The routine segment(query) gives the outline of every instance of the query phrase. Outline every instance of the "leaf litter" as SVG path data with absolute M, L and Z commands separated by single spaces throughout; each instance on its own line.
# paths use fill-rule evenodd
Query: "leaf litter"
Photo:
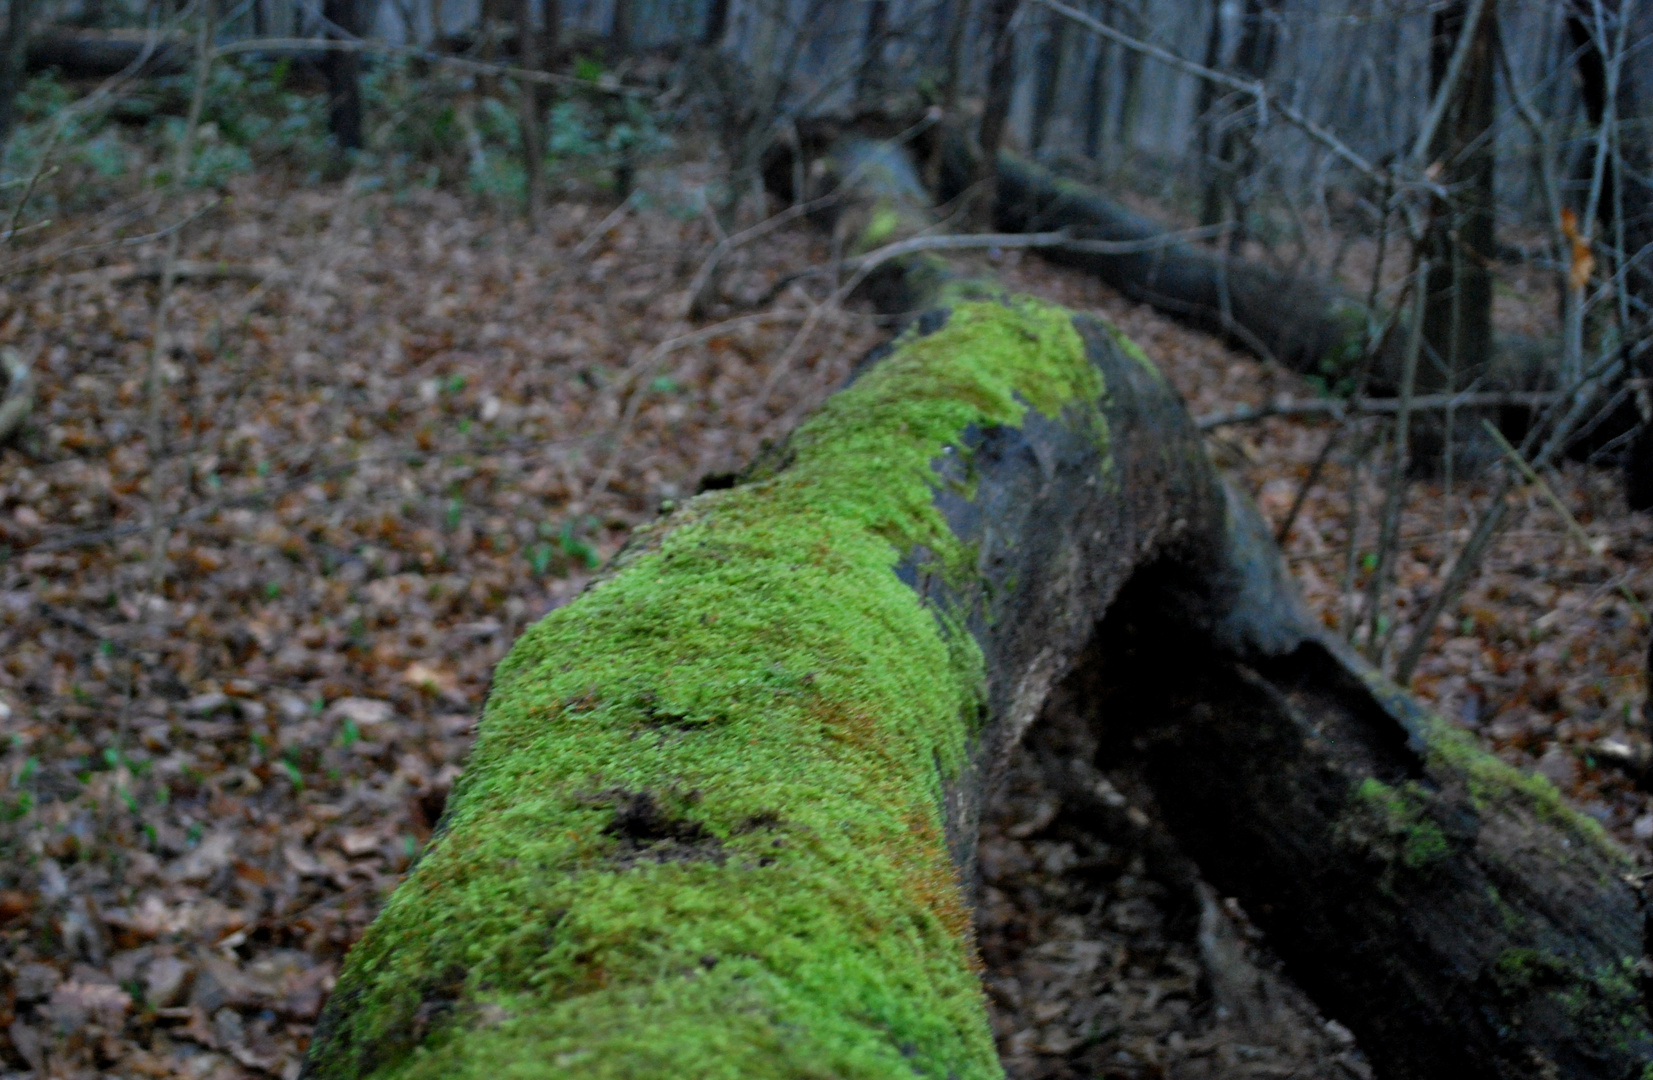
M 744 318 L 796 268 L 829 260 L 827 241 L 803 227 L 779 230 L 735 259 L 725 279 L 727 328 L 688 339 L 680 295 L 715 239 L 703 221 L 647 208 L 617 217 L 590 243 L 609 206 L 556 204 L 537 234 L 438 191 L 303 187 L 267 174 L 240 178 L 188 228 L 163 371 L 162 444 L 148 446 L 145 389 L 160 243 L 72 256 L 4 285 L 0 338 L 36 367 L 38 403 L 20 442 L 0 453 L 0 746 L 0 975 L 0 1069 L 59 1077 L 293 1077 L 340 960 L 428 838 L 462 762 L 494 665 L 523 626 L 574 596 L 635 525 L 745 462 L 839 384 L 885 330 L 855 311 L 818 314 L 810 337 L 794 339 L 814 300 L 782 286 L 767 318 Z M 1208 896 L 1195 911 L 1152 873 L 1134 836 L 1070 836 L 1022 762 L 984 827 L 979 926 L 994 1028 L 1011 1076 L 1366 1075 L 1346 1030 L 1318 1015 L 1277 971 L 1236 905 Z M 1534 492 L 1420 668 L 1418 691 L 1508 759 L 1542 771 L 1644 857 L 1653 831 L 1647 797 L 1601 755 L 1603 742 L 1642 740 L 1643 634 L 1618 587 L 1649 597 L 1653 521 L 1625 512 L 1611 475 L 1568 465 L 1550 480 L 1595 542 L 1584 547 Z M 1081 276 L 1009 252 L 997 267 L 1013 287 L 1112 317 L 1160 363 L 1199 413 L 1308 389 Z M 1312 604 L 1334 625 L 1345 608 L 1347 465 L 1336 456 L 1300 512 L 1286 550 Z M 1330 429 L 1280 418 L 1227 434 L 1212 447 L 1278 522 Z M 1414 484 L 1402 529 L 1397 616 L 1423 602 L 1481 493 Z M 1264 1021 L 1221 989 L 1237 969 L 1274 996 Z M 116 225 L 77 222 L 79 244 Z M 1356 567 L 1376 528 L 1357 532 Z M 1378 477 L 1358 481 L 1375 507 Z

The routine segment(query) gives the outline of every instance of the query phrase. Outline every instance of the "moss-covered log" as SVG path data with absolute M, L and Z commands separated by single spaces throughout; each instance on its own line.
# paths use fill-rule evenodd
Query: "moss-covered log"
M 1278 943 L 1309 987 L 1346 988 L 1326 1000 L 1391 1076 L 1449 1075 L 1411 1046 L 1410 1025 L 1430 1021 L 1428 1049 L 1452 1038 L 1493 1051 L 1450 1075 L 1517 1077 L 1548 1060 L 1565 1077 L 1621 1077 L 1653 1047 L 1641 1007 L 1620 991 L 1640 953 L 1636 899 L 1610 845 L 1549 792 L 1410 713 L 1299 616 L 1279 559 L 1244 499 L 1226 493 L 1181 402 L 1144 356 L 1105 323 L 1030 299 L 1004 298 L 926 259 L 902 275 L 940 301 L 734 488 L 703 494 L 642 531 L 585 595 L 531 627 L 500 666 L 473 753 L 432 845 L 348 960 L 305 1063 L 308 1077 L 997 1077 L 968 915 L 976 819 L 1009 750 L 1077 672 L 1103 679 L 1064 709 L 1098 743 L 1114 731 L 1186 731 L 1192 760 L 1235 770 L 1204 792 L 1165 788 L 1168 805 L 1186 797 L 1242 848 L 1214 853 L 1187 835 L 1222 884 L 1280 874 L 1279 898 Z M 916 221 L 899 161 L 859 171 L 876 187 L 856 228 L 879 239 Z M 1117 665 L 1114 609 L 1174 617 L 1179 634 L 1155 664 Z M 1243 673 L 1318 656 L 1287 689 L 1360 721 L 1315 728 Z M 1489 909 L 1482 865 L 1543 875 L 1553 888 L 1499 887 L 1497 913 L 1465 944 L 1432 932 Z M 1205 694 L 1190 674 L 1241 672 L 1206 696 L 1210 717 L 1135 686 L 1143 677 Z M 1105 690 L 1149 693 L 1140 712 L 1081 712 Z M 1368 885 L 1373 895 L 1349 917 L 1327 909 Z M 1445 999 L 1457 1007 L 1421 1018 L 1420 1004 Z M 1320 880 L 1353 883 L 1320 896 Z

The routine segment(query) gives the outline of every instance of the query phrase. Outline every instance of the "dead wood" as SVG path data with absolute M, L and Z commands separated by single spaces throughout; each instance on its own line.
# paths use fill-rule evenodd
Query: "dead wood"
M 728 490 L 708 492 L 644 530 L 584 597 L 535 626 L 500 668 L 476 748 L 427 855 L 349 959 L 306 1059 L 307 1077 L 479 1075 L 503 1062 L 546 1061 L 547 1075 L 840 1075 L 997 1076 L 970 960 L 967 902 L 981 807 L 1035 720 L 1055 762 L 1142 761 L 1179 841 L 1211 882 L 1243 903 L 1322 1010 L 1350 1028 L 1385 1077 L 1628 1077 L 1653 1054 L 1638 982 L 1643 958 L 1641 897 L 1627 858 L 1545 782 L 1512 770 L 1415 705 L 1308 618 L 1256 509 L 1219 477 L 1182 402 L 1149 361 L 1106 323 L 1001 293 L 925 251 L 881 266 L 889 311 L 939 303 L 860 369 L 855 383 Z M 859 251 L 923 220 L 910 164 L 886 152 L 847 213 Z M 948 715 L 907 712 L 922 686 L 966 686 Z M 894 514 L 887 498 L 916 479 L 919 502 Z M 919 457 L 898 449 L 925 431 Z

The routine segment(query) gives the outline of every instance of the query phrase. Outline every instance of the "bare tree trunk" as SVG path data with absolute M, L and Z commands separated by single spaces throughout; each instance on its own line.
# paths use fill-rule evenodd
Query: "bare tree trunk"
M 530 230 L 536 230 L 544 209 L 544 142 L 548 89 L 539 83 L 523 82 L 519 88 L 519 127 L 525 177 L 525 211 Z M 541 70 L 556 46 L 560 19 L 560 0 L 543 0 L 545 26 L 535 28 L 533 16 L 534 0 L 518 0 L 516 35 L 520 52 L 519 62 L 523 68 L 533 71 Z
M 1216 225 L 1231 219 L 1235 226 L 1230 235 L 1231 250 L 1237 251 L 1245 238 L 1250 196 L 1250 180 L 1257 164 L 1254 125 L 1238 118 L 1235 106 L 1225 98 L 1218 99 L 1213 88 L 1205 147 L 1207 172 L 1202 201 L 1201 224 Z M 1245 0 L 1232 65 L 1233 72 L 1249 81 L 1265 80 L 1273 63 L 1277 34 L 1276 22 L 1281 0 Z
M 721 44 L 727 29 L 730 0 L 711 0 L 707 10 L 706 18 L 701 35 L 701 45 L 708 47 L 715 47 Z
M 998 157 L 1016 80 L 1015 45 L 1012 24 L 1021 0 L 989 0 L 988 21 L 991 49 L 983 114 L 981 119 L 978 140 L 981 153 L 976 176 L 977 190 L 974 195 L 974 215 L 981 224 L 990 223 L 996 199 L 994 192 Z
M 1219 146 L 1226 117 L 1217 115 L 1216 110 L 1220 94 L 1215 83 L 1209 80 L 1202 80 L 1198 87 L 1194 129 L 1200 170 L 1205 176 L 1205 196 L 1202 202 L 1201 225 L 1214 225 L 1222 220 L 1222 207 L 1213 205 L 1212 192 L 1220 188 L 1220 175 L 1222 164 L 1219 159 Z M 1211 16 L 1203 65 L 1208 69 L 1219 70 L 1223 67 L 1224 22 L 1221 2 L 1211 4 Z
M 445 0 L 429 0 L 428 9 L 429 14 L 431 39 L 429 48 L 438 53 L 445 53 L 447 48 L 447 34 L 445 24 Z
M 1424 256 L 1431 260 L 1423 335 L 1429 355 L 1419 369 L 1419 392 L 1448 392 L 1486 371 L 1491 361 L 1492 320 L 1492 282 L 1490 266 L 1495 240 L 1494 172 L 1496 153 L 1492 129 L 1496 104 L 1495 81 L 1498 24 L 1495 0 L 1487 0 L 1460 81 L 1430 150 L 1431 163 L 1439 163 L 1439 179 L 1450 195 L 1434 201 L 1424 243 Z M 1431 91 L 1440 88 L 1471 7 L 1471 0 L 1454 0 L 1434 15 L 1431 48 Z
M 1094 42 L 1095 54 L 1090 73 L 1086 101 L 1086 114 L 1084 122 L 1085 154 L 1092 162 L 1100 163 L 1107 140 L 1109 123 L 1112 118 L 1110 109 L 1112 69 L 1111 61 L 1115 47 L 1109 42 L 1098 40 Z
M 1621 64 L 1613 117 L 1618 153 L 1607 157 L 1598 208 L 1599 236 L 1610 248 L 1620 247 L 1626 263 L 1625 282 L 1634 321 L 1644 334 L 1653 322 L 1653 118 L 1653 73 L 1642 59 Z M 1577 55 L 1576 68 L 1580 93 L 1590 125 L 1597 128 L 1608 120 L 1607 62 L 1595 32 L 1596 6 L 1588 0 L 1570 0 L 1567 29 Z M 1653 401 L 1644 389 L 1636 395 L 1642 425 L 1625 456 L 1625 494 L 1633 510 L 1653 510 Z M 1653 35 L 1653 3 L 1636 3 L 1631 18 L 1635 20 L 1627 39 L 1631 47 L 1645 50 Z M 1604 31 L 1615 32 L 1622 9 L 1619 0 L 1603 3 Z M 1653 361 L 1643 357 L 1635 373 L 1645 380 L 1653 377 Z
M 633 47 L 634 41 L 634 19 L 633 0 L 614 0 L 614 4 L 608 42 L 611 56 L 620 57 L 628 54 Z
M 950 0 L 948 29 L 943 62 L 943 78 L 940 96 L 940 103 L 946 115 L 950 117 L 956 114 L 961 85 L 965 44 L 973 6 L 971 0 Z
M 364 124 L 360 77 L 361 61 L 359 52 L 330 51 L 325 54 L 322 65 L 329 96 L 329 128 L 339 150 L 348 152 L 362 149 L 364 145 Z M 362 36 L 364 0 L 323 0 L 323 14 L 328 24 L 325 37 L 343 40 Z
M 1062 70 L 1069 34 L 1069 20 L 1052 12 L 1045 11 L 1045 33 L 1039 52 L 1033 108 L 1030 151 L 1037 157 L 1044 146 L 1062 83 Z
M 887 74 L 883 59 L 883 51 L 888 38 L 889 0 L 872 0 L 867 5 L 867 17 L 863 32 L 860 50 L 860 60 L 856 84 L 856 100 L 865 107 L 874 104 L 885 93 Z
M 36 0 L 9 0 L 7 13 L 6 40 L 0 52 L 0 152 L 6 146 L 15 123 L 16 100 L 23 83 L 33 13 Z

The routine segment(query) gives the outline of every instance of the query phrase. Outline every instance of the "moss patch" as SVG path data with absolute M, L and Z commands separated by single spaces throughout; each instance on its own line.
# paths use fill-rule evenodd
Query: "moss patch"
M 1628 865 L 1629 857 L 1607 834 L 1599 822 L 1567 805 L 1558 789 L 1546 777 L 1518 769 L 1477 745 L 1471 737 L 1432 713 L 1428 718 L 1428 759 L 1431 767 L 1457 773 L 1465 782 L 1473 804 L 1479 809 L 1512 801 L 1523 803 L 1541 819 L 1563 826 L 1608 860 L 1610 865 Z
M 1408 782 L 1397 789 L 1368 776 L 1355 791 L 1357 812 L 1373 826 L 1375 835 L 1367 845 L 1381 852 L 1388 861 L 1397 861 L 1409 870 L 1421 871 L 1447 857 L 1452 850 L 1441 829 L 1429 815 L 1429 795 L 1417 782 Z
M 934 461 L 972 428 L 1021 424 L 1030 408 L 1081 425 L 1102 443 L 1101 380 L 1063 308 L 1019 300 L 959 305 L 936 333 L 904 336 L 895 350 L 794 434 L 788 467 L 744 486 L 699 497 L 639 540 L 600 584 L 528 630 L 499 668 L 475 749 L 450 802 L 448 827 L 350 956 L 309 1066 L 314 1077 L 997 1077 L 1000 1073 L 975 972 L 970 923 L 943 837 L 942 787 L 961 765 L 984 703 L 980 649 L 896 578 L 898 560 L 919 557 L 958 582 L 974 578 L 973 558 L 934 508 Z

